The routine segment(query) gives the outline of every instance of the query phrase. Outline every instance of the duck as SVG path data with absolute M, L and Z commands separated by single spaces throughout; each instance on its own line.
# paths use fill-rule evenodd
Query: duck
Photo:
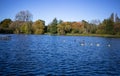
M 80 45 L 83 46 L 85 45 L 84 39 L 81 43 L 80 41 Z
M 99 47 L 101 45 L 98 43 L 95 45 Z
M 109 44 L 106 46 L 110 47 L 112 45 Z
M 86 44 L 82 43 L 79 45 L 83 46 Z

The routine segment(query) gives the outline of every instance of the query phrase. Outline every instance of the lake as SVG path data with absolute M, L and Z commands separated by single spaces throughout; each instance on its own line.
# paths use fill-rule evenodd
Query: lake
M 54 75 L 61 76 L 59 75 L 68 76 L 120 76 L 120 38 L 112 38 L 94 37 L 74 36 L 60 36 L 40 35 L 24 35 L 10 34 L 11 39 L 9 40 L 0 40 L 0 76 L 26 76 L 56 76 Z

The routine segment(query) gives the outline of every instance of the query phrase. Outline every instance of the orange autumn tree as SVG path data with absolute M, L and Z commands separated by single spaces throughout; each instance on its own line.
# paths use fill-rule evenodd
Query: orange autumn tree
M 72 22 L 72 26 L 71 24 L 72 29 L 71 33 L 75 34 L 73 33 L 79 33 L 80 34 L 84 32 L 84 25 L 80 22 Z

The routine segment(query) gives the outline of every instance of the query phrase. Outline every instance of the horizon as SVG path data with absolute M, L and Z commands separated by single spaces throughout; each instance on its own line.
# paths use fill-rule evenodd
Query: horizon
M 31 0 L 18 0 L 20 1 L 12 0 L 7 0 L 7 3 L 5 0 L 1 0 L 0 7 L 1 11 L 2 9 L 0 16 L 0 21 L 2 21 L 4 19 L 9 18 L 13 20 L 14 22 L 14 18 L 17 13 L 24 10 L 28 10 L 33 16 L 33 20 L 31 21 L 35 21 L 39 19 L 44 20 L 46 24 L 47 25 L 52 22 L 53 19 L 56 18 L 59 20 L 68 21 L 72 21 L 70 22 L 76 21 L 87 20 L 85 21 L 98 20 L 103 21 L 105 19 L 109 17 L 112 13 L 117 14 L 120 18 L 120 9 L 119 11 L 120 6 L 119 5 L 120 1 L 116 0 L 100 0 L 102 1 L 96 0 L 65 0 L 35 0 L 37 1 Z

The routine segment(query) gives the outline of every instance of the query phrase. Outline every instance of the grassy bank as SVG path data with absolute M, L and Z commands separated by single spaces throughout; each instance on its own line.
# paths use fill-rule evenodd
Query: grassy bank
M 120 38 L 120 35 L 115 35 L 103 34 L 65 34 L 68 36 L 87 36 L 98 37 L 102 37 L 115 38 Z

